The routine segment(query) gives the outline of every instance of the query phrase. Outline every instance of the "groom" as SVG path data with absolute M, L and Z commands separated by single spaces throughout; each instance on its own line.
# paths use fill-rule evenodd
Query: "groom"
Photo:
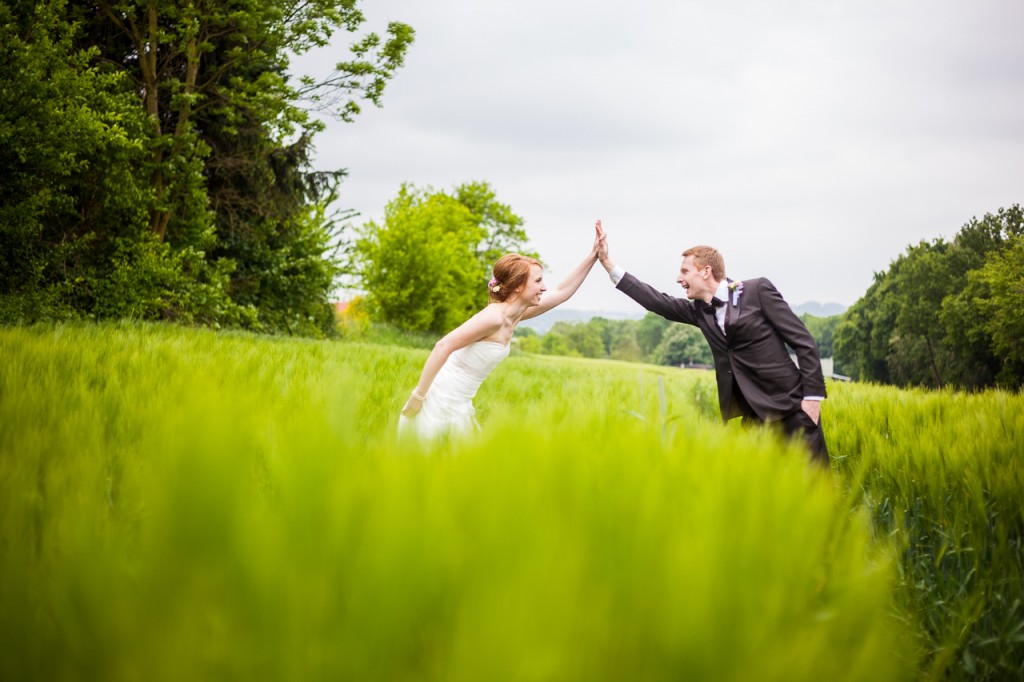
M 696 246 L 685 251 L 677 281 L 686 293 L 687 300 L 659 292 L 626 272 L 611 261 L 606 239 L 598 256 L 617 288 L 649 310 L 669 320 L 697 326 L 705 336 L 713 352 L 721 413 L 724 421 L 742 416 L 744 423 L 765 422 L 779 425 L 787 436 L 802 436 L 810 450 L 813 460 L 828 468 L 829 457 L 820 421 L 820 401 L 825 398 L 826 392 L 819 356 L 814 339 L 774 286 L 765 278 L 735 281 L 726 278 L 724 259 L 718 251 L 708 246 Z M 787 345 L 795 351 L 799 367 L 788 357 Z

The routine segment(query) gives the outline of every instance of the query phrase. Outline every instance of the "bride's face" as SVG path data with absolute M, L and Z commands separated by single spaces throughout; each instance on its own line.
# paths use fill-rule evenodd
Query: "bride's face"
M 526 301 L 531 306 L 539 305 L 542 295 L 546 290 L 543 279 L 543 271 L 541 267 L 536 265 L 530 265 L 530 274 L 522 291 L 519 296 L 520 300 Z

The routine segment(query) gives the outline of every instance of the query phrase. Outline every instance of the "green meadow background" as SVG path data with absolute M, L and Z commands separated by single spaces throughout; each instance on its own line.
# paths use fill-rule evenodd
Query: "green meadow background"
M 1024 402 L 1019 394 L 930 392 L 833 383 L 823 413 L 834 464 L 828 473 L 808 465 L 804 453 L 766 431 L 720 424 L 712 374 L 616 362 L 513 355 L 484 383 L 476 402 L 483 433 L 470 440 L 423 447 L 395 440 L 397 413 L 422 368 L 426 350 L 356 342 L 296 340 L 159 325 L 80 325 L 0 328 L 0 680 L 352 679 L 357 680 L 822 680 L 1019 679 L 1024 673 L 1024 596 L 1021 540 L 1024 528 Z

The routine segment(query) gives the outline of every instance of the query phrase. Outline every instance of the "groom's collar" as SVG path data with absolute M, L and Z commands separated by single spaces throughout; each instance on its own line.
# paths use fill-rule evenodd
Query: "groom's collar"
M 727 279 L 723 279 L 719 284 L 714 296 L 722 301 L 728 301 L 729 297 L 729 292 L 728 285 L 729 283 Z

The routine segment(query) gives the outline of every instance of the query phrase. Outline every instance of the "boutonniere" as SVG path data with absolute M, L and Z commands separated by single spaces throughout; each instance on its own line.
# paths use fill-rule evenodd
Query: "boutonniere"
M 728 285 L 729 290 L 732 292 L 732 303 L 735 307 L 738 303 L 739 298 L 743 291 L 743 281 L 731 281 Z

